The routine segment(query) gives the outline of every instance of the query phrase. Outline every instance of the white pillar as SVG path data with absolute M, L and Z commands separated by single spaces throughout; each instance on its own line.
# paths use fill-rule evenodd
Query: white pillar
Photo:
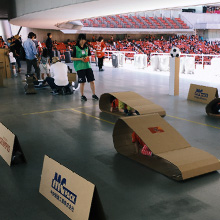
M 4 41 L 5 41 L 12 36 L 12 33 L 10 24 L 8 20 L 0 20 L 0 24 L 1 32 L 3 33 L 1 33 L 3 37 Z
M 171 57 L 170 60 L 170 69 L 169 86 L 169 95 L 171 95 L 178 96 L 179 94 L 179 78 L 180 62 L 180 58 L 178 57 Z

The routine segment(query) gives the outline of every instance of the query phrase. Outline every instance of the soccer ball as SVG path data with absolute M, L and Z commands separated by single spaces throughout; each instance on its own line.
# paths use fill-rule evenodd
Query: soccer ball
M 181 53 L 179 48 L 175 47 L 173 47 L 170 52 L 171 57 L 180 57 L 180 55 Z

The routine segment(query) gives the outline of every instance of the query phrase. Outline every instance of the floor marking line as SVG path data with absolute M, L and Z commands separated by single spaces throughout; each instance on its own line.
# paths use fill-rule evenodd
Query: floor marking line
M 106 122 L 110 124 L 115 125 L 115 123 L 105 120 L 95 116 L 82 112 L 75 109 L 72 109 L 72 111 L 77 112 L 81 114 L 83 114 L 96 119 L 101 121 Z
M 220 131 L 220 127 L 212 126 L 213 125 L 204 124 L 199 122 L 193 121 L 186 119 L 177 117 L 175 116 L 167 115 L 165 116 L 169 117 L 181 120 L 191 122 L 192 123 L 201 125 L 214 128 L 217 129 L 219 129 Z
M 22 114 L 24 116 L 29 115 L 40 114 L 49 113 L 63 111 L 70 111 L 74 108 L 70 108 L 66 109 L 60 109 L 47 111 L 37 112 L 30 113 L 26 113 Z M 75 108 L 75 109 L 86 108 L 92 107 L 95 106 L 99 106 L 97 105 L 92 105 L 90 106 L 83 106 Z

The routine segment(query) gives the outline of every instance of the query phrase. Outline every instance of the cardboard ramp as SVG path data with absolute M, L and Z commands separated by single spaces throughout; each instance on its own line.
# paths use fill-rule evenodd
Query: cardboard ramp
M 119 92 L 109 93 L 105 93 L 101 95 L 99 103 L 99 107 L 102 112 L 106 112 L 115 115 L 120 116 L 124 115 L 123 113 L 119 112 L 110 112 L 111 105 L 110 101 L 112 96 L 123 102 L 139 112 L 141 115 L 157 113 L 161 116 L 164 117 L 166 114 L 165 110 L 160 106 L 155 104 L 152 102 L 146 99 L 140 95 L 134 92 L 128 91 L 130 92 Z
M 206 111 L 207 115 L 218 118 L 220 118 L 220 110 L 219 112 L 220 108 L 220 98 L 216 98 L 210 102 L 206 107 Z
M 125 156 L 151 168 L 175 180 L 183 180 L 218 170 L 220 169 L 220 161 L 214 156 L 202 150 L 190 146 L 190 145 L 176 130 L 157 114 L 119 118 L 115 125 L 113 132 L 113 138 L 114 146 L 117 152 Z M 150 149 L 153 153 L 152 157 L 135 153 L 135 145 L 132 141 L 131 137 L 133 131 L 137 134 Z

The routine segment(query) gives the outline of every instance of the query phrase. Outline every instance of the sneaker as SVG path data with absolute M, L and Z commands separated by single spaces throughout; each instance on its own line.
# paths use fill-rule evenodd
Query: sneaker
M 99 100 L 99 98 L 94 94 L 93 96 L 92 94 L 92 99 L 95 100 Z
M 58 95 L 59 94 L 58 91 L 54 90 L 50 93 L 52 93 L 52 95 Z
M 85 96 L 81 96 L 81 101 L 87 101 L 87 98 Z
M 136 115 L 140 115 L 140 114 L 136 109 L 135 111 Z
M 100 70 L 99 68 L 99 71 L 103 71 L 105 70 L 101 68 Z

